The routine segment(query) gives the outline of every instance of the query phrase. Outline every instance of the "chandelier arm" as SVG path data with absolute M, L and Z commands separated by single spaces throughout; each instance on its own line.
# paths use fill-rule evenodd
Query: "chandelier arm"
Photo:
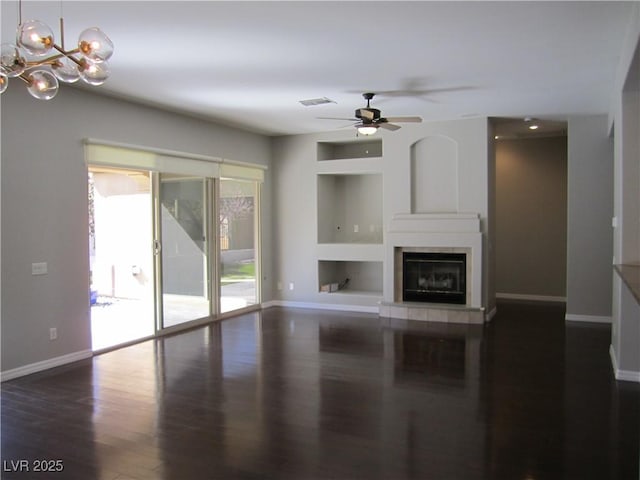
M 68 58 L 79 66 L 84 67 L 85 63 L 81 60 L 76 59 L 73 55 L 80 52 L 80 49 L 78 48 L 68 51 L 66 51 L 61 47 L 55 44 L 54 43 L 53 48 L 57 50 L 61 54 L 51 58 L 57 59 L 63 56 Z
M 59 55 L 55 55 L 42 60 L 26 62 L 26 68 L 28 69 L 39 66 L 46 65 L 51 65 L 55 64 L 58 59 L 63 57 L 66 55 L 60 54 Z
M 33 83 L 31 79 L 30 80 L 26 73 L 23 73 L 16 77 L 20 79 L 28 85 L 30 86 Z

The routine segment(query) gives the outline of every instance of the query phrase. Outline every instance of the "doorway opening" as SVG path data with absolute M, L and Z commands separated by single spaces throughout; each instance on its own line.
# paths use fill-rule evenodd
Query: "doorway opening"
M 153 240 L 151 177 L 148 171 L 90 167 L 88 180 L 90 279 L 92 349 L 99 350 L 153 335 L 155 331 L 154 277 L 153 254 L 151 247 Z

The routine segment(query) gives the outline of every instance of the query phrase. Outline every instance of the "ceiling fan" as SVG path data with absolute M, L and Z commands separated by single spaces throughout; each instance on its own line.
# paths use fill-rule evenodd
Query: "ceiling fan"
M 422 122 L 422 118 L 417 116 L 389 117 L 382 117 L 380 109 L 370 107 L 370 102 L 376 94 L 369 92 L 362 95 L 367 102 L 366 107 L 355 109 L 355 118 L 351 118 L 319 117 L 323 119 L 333 119 L 346 120 L 356 122 L 354 125 L 357 129 L 359 134 L 366 135 L 371 135 L 375 133 L 379 127 L 392 131 L 399 130 L 400 126 L 393 123 L 417 123 Z

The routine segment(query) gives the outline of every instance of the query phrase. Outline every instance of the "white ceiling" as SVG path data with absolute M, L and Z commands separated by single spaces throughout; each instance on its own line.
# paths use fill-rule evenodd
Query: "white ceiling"
M 82 29 L 98 25 L 115 43 L 115 52 L 110 62 L 111 77 L 103 86 L 91 89 L 111 95 L 127 98 L 272 135 L 325 131 L 340 128 L 350 123 L 338 120 L 321 120 L 316 117 L 353 117 L 356 108 L 364 105 L 361 92 L 388 92 L 377 96 L 371 105 L 381 109 L 384 116 L 421 115 L 425 121 L 487 116 L 565 120 L 567 115 L 608 113 L 617 63 L 633 2 L 557 2 L 485 2 L 357 1 L 351 2 L 275 1 L 171 1 L 62 1 L 34 2 L 23 0 L 22 19 L 41 19 L 58 32 L 58 17 L 65 16 L 65 45 L 68 49 Z M 2 43 L 14 42 L 19 3 L 2 0 Z M 336 102 L 320 106 L 304 107 L 298 100 L 326 97 Z M 13 80 L 9 88 L 23 88 Z

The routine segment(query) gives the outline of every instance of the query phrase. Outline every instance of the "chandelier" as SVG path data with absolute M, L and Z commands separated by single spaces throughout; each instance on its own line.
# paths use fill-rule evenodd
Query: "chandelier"
M 28 92 L 37 99 L 49 100 L 57 94 L 59 87 L 59 81 L 66 83 L 74 83 L 80 80 L 93 86 L 102 85 L 107 79 L 110 72 L 106 61 L 111 57 L 114 47 L 109 37 L 96 27 L 85 29 L 79 36 L 76 48 L 65 51 L 64 42 L 64 27 L 63 18 L 60 18 L 60 44 L 56 44 L 51 27 L 38 20 L 21 21 L 22 12 L 20 4 L 20 18 L 16 36 L 16 44 L 2 43 L 0 62 L 0 94 L 7 90 L 9 78 L 18 78 L 26 84 Z

